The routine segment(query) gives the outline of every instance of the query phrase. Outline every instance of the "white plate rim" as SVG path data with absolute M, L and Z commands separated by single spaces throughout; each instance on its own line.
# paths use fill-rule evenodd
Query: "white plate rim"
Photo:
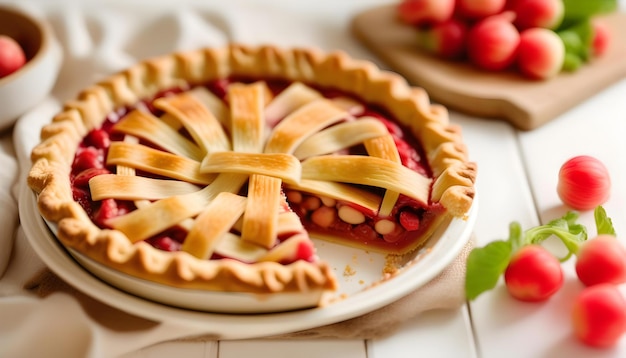
M 19 201 L 19 211 L 24 233 L 34 250 L 49 268 L 67 282 L 80 291 L 106 304 L 131 314 L 153 320 L 173 322 L 203 329 L 209 334 L 225 339 L 250 339 L 296 332 L 342 321 L 368 313 L 395 301 L 427 283 L 440 273 L 455 259 L 465 246 L 471 236 L 476 219 L 478 202 L 476 196 L 466 218 L 460 220 L 460 231 L 455 240 L 440 240 L 433 247 L 431 251 L 407 270 L 417 272 L 413 274 L 400 273 L 392 279 L 341 300 L 322 307 L 295 311 L 261 314 L 231 314 L 194 311 L 149 301 L 117 289 L 94 276 L 77 263 L 61 245 L 47 227 L 37 208 L 35 195 L 26 185 L 22 185 Z

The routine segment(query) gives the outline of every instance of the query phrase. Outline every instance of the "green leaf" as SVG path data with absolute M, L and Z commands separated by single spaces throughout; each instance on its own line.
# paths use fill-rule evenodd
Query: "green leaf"
M 567 28 L 559 29 L 556 33 L 561 39 L 565 47 L 565 51 L 566 55 L 564 60 L 563 69 L 567 71 L 574 71 L 583 63 L 588 61 L 591 57 L 593 34 L 593 27 L 589 19 L 584 19 L 571 24 Z
M 579 214 L 577 211 L 569 211 L 560 219 L 566 220 L 569 226 L 570 224 L 570 226 L 578 223 L 577 222 L 577 221 L 580 215 Z
M 568 28 L 557 32 L 557 34 L 561 39 L 565 47 L 566 53 L 578 54 L 583 50 L 584 46 L 581 36 L 575 31 Z
M 606 213 L 605 209 L 601 206 L 597 206 L 594 211 L 594 217 L 597 230 L 597 234 L 600 235 L 606 234 L 608 235 L 617 236 L 611 219 Z
M 564 21 L 578 20 L 595 16 L 595 15 L 608 13 L 616 10 L 618 6 L 618 0 L 563 0 L 564 8 Z
M 515 252 L 525 245 L 524 238 L 523 238 L 521 225 L 517 222 L 512 222 L 509 227 L 509 236 L 508 241 L 511 246 L 511 253 Z
M 565 262 L 573 255 L 577 253 L 582 243 L 584 243 L 588 238 L 587 228 L 582 224 L 577 223 L 573 224 L 570 224 L 569 229 L 567 233 L 563 232 L 556 232 L 555 235 L 558 236 L 567 248 L 569 253 L 564 257 L 559 259 L 561 262 Z
M 539 244 L 551 236 L 557 236 L 568 250 L 567 255 L 558 259 L 562 262 L 567 261 L 572 255 L 578 252 L 581 243 L 587 240 L 588 236 L 586 227 L 578 222 L 579 213 L 575 211 L 569 211 L 562 217 L 551 221 L 544 225 L 534 227 L 524 232 L 525 240 L 526 244 Z
M 509 227 L 509 239 L 494 241 L 481 248 L 476 248 L 471 251 L 467 260 L 467 267 L 465 284 L 466 298 L 471 301 L 484 292 L 494 288 L 497 284 L 500 277 L 505 271 L 514 253 L 522 247 L 531 244 L 540 244 L 549 237 L 554 236 L 560 239 L 568 251 L 568 255 L 559 259 L 562 263 L 567 260 L 578 251 L 581 244 L 586 241 L 588 237 L 586 227 L 578 222 L 579 213 L 575 211 L 569 211 L 561 217 L 553 220 L 543 225 L 533 227 L 522 232 L 520 224 L 516 222 L 512 222 Z M 605 226 L 607 220 L 600 211 L 598 218 Z
M 570 232 L 570 228 L 576 225 L 579 217 L 579 213 L 575 211 L 569 211 L 561 217 L 553 220 L 544 225 L 534 227 L 529 229 L 524 232 L 524 239 L 526 244 L 539 244 L 554 234 L 554 230 L 561 230 L 565 232 Z M 576 231 L 579 229 L 573 229 Z
M 583 61 L 579 56 L 572 53 L 566 53 L 564 59 L 563 65 L 562 67 L 562 71 L 569 72 L 574 72 L 580 68 L 583 65 Z
M 467 260 L 467 268 L 465 286 L 466 296 L 468 300 L 473 300 L 484 292 L 494 288 L 509 263 L 512 251 L 511 242 L 499 240 L 492 242 L 481 248 L 476 248 L 471 251 Z

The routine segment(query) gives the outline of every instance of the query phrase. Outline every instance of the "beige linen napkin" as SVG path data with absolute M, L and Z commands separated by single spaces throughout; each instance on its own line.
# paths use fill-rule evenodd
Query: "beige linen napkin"
M 0 132 L 0 216 L 0 278 L 3 276 L 8 264 L 12 250 L 14 239 L 14 232 L 18 222 L 17 203 L 11 192 L 18 176 L 18 169 L 13 146 L 13 142 L 10 133 L 10 128 L 5 133 Z

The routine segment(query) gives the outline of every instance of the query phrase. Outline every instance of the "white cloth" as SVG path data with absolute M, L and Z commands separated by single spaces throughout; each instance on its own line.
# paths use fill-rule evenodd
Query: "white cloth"
M 109 74 L 142 59 L 179 50 L 222 45 L 230 41 L 251 44 L 269 43 L 284 46 L 315 46 L 326 50 L 341 49 L 358 58 L 372 59 L 349 33 L 350 16 L 361 10 L 383 1 L 334 1 L 332 6 L 319 6 L 320 12 L 300 10 L 292 1 L 255 2 L 251 1 L 197 3 L 181 0 L 174 2 L 147 1 L 125 2 L 109 1 L 105 7 L 97 1 L 72 2 L 72 6 L 52 5 L 42 0 L 33 0 L 24 6 L 43 7 L 64 50 L 65 59 L 56 85 L 48 99 L 20 119 L 13 129 L 0 134 L 0 357 L 100 357 L 117 356 L 162 341 L 204 334 L 199 328 L 172 323 L 156 323 L 141 330 L 120 331 L 101 324 L 87 313 L 73 294 L 56 293 L 40 299 L 23 286 L 46 266 L 34 252 L 18 222 L 18 194 L 30 167 L 30 151 L 38 142 L 40 129 L 61 107 L 61 102 L 74 97 L 78 90 Z M 160 10 L 154 3 L 168 7 Z
M 11 191 L 18 175 L 18 169 L 13 148 L 13 143 L 10 135 L 6 134 L 0 138 L 0 176 L 0 207 L 2 211 L 0 215 L 0 226 L 2 234 L 0 238 L 0 277 L 4 272 L 8 264 L 12 250 L 14 239 L 14 233 L 18 221 L 17 204 L 12 195 Z

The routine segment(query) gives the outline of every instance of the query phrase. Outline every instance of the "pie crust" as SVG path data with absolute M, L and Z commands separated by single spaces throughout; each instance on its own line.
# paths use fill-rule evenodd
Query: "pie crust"
M 132 276 L 176 288 L 260 294 L 300 294 L 308 300 L 305 305 L 317 305 L 323 293 L 336 290 L 337 284 L 331 268 L 319 257 L 285 263 L 286 258 L 310 243 L 308 233 L 290 207 L 285 190 L 308 192 L 323 196 L 332 191 L 334 199 L 353 200 L 354 206 L 377 212 L 391 212 L 399 196 L 407 196 L 427 207 L 440 208 L 430 226 L 408 249 L 414 249 L 423 243 L 445 217 L 464 217 L 473 202 L 476 164 L 469 161 L 459 127 L 450 123 L 445 107 L 431 103 L 425 90 L 408 85 L 400 75 L 380 70 L 370 62 L 356 60 L 341 52 L 328 53 L 312 48 L 283 49 L 271 46 L 252 47 L 234 44 L 221 48 L 209 48 L 177 53 L 143 61 L 84 90 L 41 130 L 41 142 L 33 150 L 28 183 L 37 195 L 38 208 L 45 219 L 56 224 L 56 234 L 62 244 L 101 264 Z M 70 176 L 77 149 L 89 131 L 101 127 L 109 115 L 123 109 L 129 112 L 113 128 L 125 135 L 124 140 L 112 142 L 107 151 L 106 166 L 116 166 L 116 173 L 94 176 L 89 183 L 93 201 L 110 198 L 133 201 L 138 209 L 105 221 L 110 228 L 100 228 L 74 198 Z M 402 165 L 394 141 L 379 120 L 364 117 L 356 121 L 345 120 L 356 104 L 345 96 L 332 99 L 320 95 L 312 86 L 339 92 L 368 105 L 382 107 L 415 137 L 424 152 L 431 176 L 427 177 Z M 144 240 L 173 225 L 183 225 L 189 231 L 180 251 L 168 252 L 157 249 Z M 228 107 L 198 88 L 207 83 L 230 78 L 253 79 L 245 83 L 234 82 L 228 86 Z M 219 245 L 220 250 L 243 251 L 253 260 L 209 259 Z M 278 80 L 290 82 L 289 89 L 273 97 L 266 82 Z M 343 147 L 361 142 L 368 155 L 345 155 L 337 152 Z M 345 184 L 382 187 L 383 195 L 374 195 Z M 147 110 L 131 110 L 147 100 L 161 114 L 160 118 Z M 173 95 L 158 96 L 168 89 L 181 89 Z M 152 177 L 134 175 L 139 171 L 152 172 Z M 144 143 L 158 143 L 159 150 Z M 247 187 L 247 195 L 241 195 L 241 187 Z

